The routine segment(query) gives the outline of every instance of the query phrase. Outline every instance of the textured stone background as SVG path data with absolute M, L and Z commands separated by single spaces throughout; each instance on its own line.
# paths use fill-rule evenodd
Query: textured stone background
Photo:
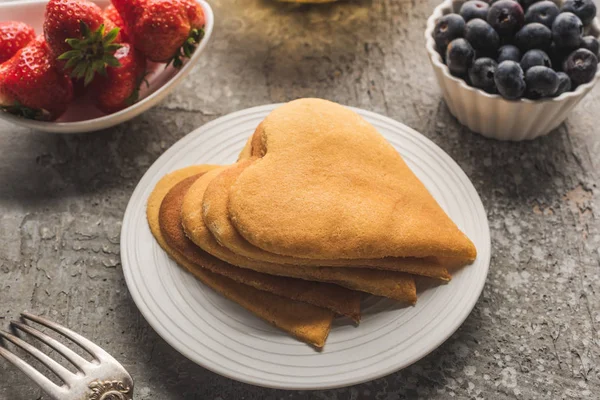
M 122 361 L 136 379 L 137 399 L 178 400 L 215 399 L 420 399 L 600 398 L 600 203 L 598 186 L 600 163 L 600 87 L 593 90 L 560 128 L 548 136 L 529 143 L 502 143 L 485 139 L 462 128 L 449 113 L 440 96 L 424 48 L 423 29 L 435 2 L 394 0 L 353 1 L 321 6 L 294 6 L 267 0 L 212 0 L 218 22 L 213 41 L 192 75 L 160 106 L 114 129 L 93 134 L 65 136 L 36 133 L 0 122 L 0 324 L 4 329 L 23 309 L 49 316 L 93 339 Z M 142 318 L 128 294 L 120 266 L 119 237 L 122 217 L 132 190 L 145 171 L 164 150 L 193 129 L 226 113 L 256 105 L 285 101 L 304 96 L 318 96 L 382 113 L 413 127 L 437 143 L 459 163 L 476 186 L 489 215 L 493 249 L 491 271 L 481 299 L 463 326 L 441 347 L 415 365 L 382 379 L 347 389 L 317 392 L 286 392 L 253 387 L 222 378 L 190 362 L 167 345 Z M 0 400 L 46 399 L 28 380 L 0 359 Z

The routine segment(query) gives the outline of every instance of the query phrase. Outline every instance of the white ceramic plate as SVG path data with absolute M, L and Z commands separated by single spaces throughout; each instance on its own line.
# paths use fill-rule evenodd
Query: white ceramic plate
M 149 84 L 148 86 L 144 85 L 140 88 L 140 100 L 126 109 L 112 114 L 106 115 L 87 103 L 73 102 L 62 116 L 55 122 L 35 121 L 22 118 L 0 111 L 0 118 L 15 124 L 40 131 L 56 133 L 78 133 L 95 131 L 111 127 L 129 120 L 146 111 L 160 102 L 189 74 L 199 59 L 211 37 L 214 25 L 214 17 L 211 7 L 203 0 L 196 0 L 202 7 L 206 17 L 205 35 L 190 59 L 185 61 L 184 66 L 179 70 L 170 66 L 165 68 L 164 64 L 148 63 L 148 74 L 146 78 Z M 4 3 L 0 1 L 0 21 L 16 20 L 24 22 L 32 26 L 37 34 L 43 34 L 42 27 L 47 0 L 23 0 Z M 110 0 L 92 0 L 104 10 L 110 3 Z
M 461 325 L 473 308 L 484 286 L 490 259 L 490 238 L 486 214 L 479 197 L 470 181 L 457 164 L 436 145 L 417 132 L 393 120 L 368 111 L 354 109 L 376 127 L 400 153 L 445 210 L 458 225 L 475 243 L 479 255 L 474 264 L 457 272 L 449 284 L 425 289 L 420 293 L 416 306 L 404 308 L 391 300 L 368 296 L 363 302 L 363 317 L 359 326 L 355 326 L 347 319 L 337 319 L 323 351 L 319 352 L 279 331 L 203 285 L 169 259 L 153 238 L 146 221 L 146 200 L 159 179 L 169 172 L 190 165 L 203 163 L 226 164 L 234 162 L 246 141 L 256 127 L 277 105 L 268 105 L 244 110 L 219 118 L 192 132 L 170 148 L 154 163 L 141 180 L 131 198 L 125 214 L 121 236 L 121 255 L 124 274 L 133 299 L 148 322 L 168 343 L 191 360 L 219 374 L 250 384 L 283 389 L 320 389 L 347 386 L 381 377 L 412 364 L 439 346 Z

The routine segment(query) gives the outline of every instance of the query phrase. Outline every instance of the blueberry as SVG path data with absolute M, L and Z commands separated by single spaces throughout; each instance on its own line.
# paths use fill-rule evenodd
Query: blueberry
M 490 25 L 502 36 L 510 36 L 517 32 L 524 24 L 524 13 L 522 8 L 519 3 L 511 0 L 499 0 L 490 7 L 487 20 Z
M 500 39 L 497 32 L 485 21 L 477 18 L 469 21 L 465 27 L 464 37 L 472 46 L 476 50 L 478 54 L 492 55 L 496 53 L 500 44 Z
M 523 71 L 518 63 L 513 61 L 504 61 L 498 65 L 495 76 L 495 82 L 499 93 L 504 97 L 508 99 L 516 99 L 522 96 L 525 91 L 526 87 L 525 79 Z
M 486 20 L 489 8 L 490 8 L 489 4 L 479 0 L 471 0 L 466 2 L 461 6 L 460 10 L 460 14 L 466 22 L 476 18 Z
M 552 69 L 552 64 L 550 59 L 548 55 L 543 51 L 538 49 L 534 49 L 526 52 L 523 56 L 520 62 L 521 67 L 525 73 L 529 69 L 534 66 L 544 66 Z
M 462 38 L 454 39 L 447 47 L 446 54 L 446 59 L 447 65 L 452 74 L 458 76 L 464 76 L 473 62 L 475 57 L 475 51 L 468 41 Z
M 508 60 L 519 62 L 521 58 L 521 52 L 516 46 L 508 44 L 509 45 L 504 45 L 499 48 L 497 57 L 498 63 Z
M 563 62 L 565 58 L 569 55 L 572 50 L 557 47 L 555 43 L 553 42 L 549 49 L 547 53 L 551 60 L 553 67 L 556 71 L 561 71 Z
M 566 92 L 571 90 L 571 81 L 569 77 L 566 73 L 562 72 L 557 72 L 557 75 L 559 79 L 559 82 L 557 90 L 554 94 L 554 96 L 558 96 Z
M 482 89 L 490 93 L 495 93 L 496 89 L 494 78 L 495 73 L 498 65 L 494 59 L 483 57 L 475 60 L 468 72 L 468 75 L 472 86 Z
M 598 58 L 590 51 L 586 49 L 577 49 L 570 54 L 563 62 L 563 71 L 570 77 L 572 84 L 576 86 L 590 82 L 596 74 L 598 63 Z
M 557 73 L 550 68 L 543 66 L 532 66 L 525 74 L 525 79 L 527 87 L 526 94 L 528 98 L 535 99 L 554 95 L 558 88 L 559 84 L 559 79 Z
M 435 42 L 439 52 L 444 54 L 449 43 L 455 39 L 463 36 L 465 21 L 459 14 L 448 14 L 443 16 L 438 20 L 434 29 L 433 36 Z
M 542 0 L 519 0 L 519 2 L 524 10 L 526 10 L 534 4 Z
M 545 0 L 533 4 L 532 6 L 528 8 L 525 14 L 525 22 L 528 23 L 536 22 L 541 23 L 549 28 L 551 28 L 554 20 L 560 12 L 556 4 L 549 0 Z
M 564 12 L 558 15 L 552 24 L 552 37 L 558 48 L 575 48 L 579 46 L 581 40 L 581 36 L 583 32 L 583 25 L 580 19 L 575 14 L 568 12 Z
M 581 47 L 591 51 L 594 55 L 598 56 L 600 49 L 600 42 L 595 37 L 591 36 L 586 36 L 582 38 L 581 43 Z
M 552 42 L 552 31 L 546 26 L 540 23 L 534 22 L 522 27 L 515 35 L 515 43 L 523 53 L 531 49 L 539 49 L 548 50 Z
M 566 0 L 563 4 L 561 8 L 561 12 L 570 12 L 578 16 L 584 25 L 589 25 L 593 20 L 596 15 L 596 6 L 593 0 Z

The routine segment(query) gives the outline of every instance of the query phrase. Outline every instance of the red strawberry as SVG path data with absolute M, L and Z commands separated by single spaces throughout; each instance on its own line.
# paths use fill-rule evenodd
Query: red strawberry
M 43 29 L 49 47 L 56 57 L 57 57 L 73 48 L 66 41 L 71 38 L 82 38 L 83 33 L 80 28 L 81 22 L 85 23 L 91 31 L 96 31 L 104 22 L 102 11 L 97 5 L 91 2 L 83 0 L 50 0 L 46 7 Z
M 83 80 L 76 79 L 72 78 L 71 80 L 73 85 L 74 98 L 77 99 L 84 97 L 88 92 L 90 88 L 90 86 L 85 86 Z
M 4 22 L 0 22 L 0 64 L 11 58 L 17 51 L 26 46 L 29 42 L 35 38 L 35 33 L 33 28 L 23 22 L 13 21 L 8 21 Z
M 128 38 L 124 21 L 123 20 L 118 12 L 115 7 L 111 4 L 103 12 L 105 19 L 110 21 L 117 27 L 121 29 L 119 31 L 122 41 L 127 42 L 129 41 Z
M 113 23 L 105 21 L 102 11 L 98 6 L 88 0 L 51 0 L 47 3 L 44 25 L 44 33 L 49 47 L 54 57 L 59 60 L 58 65 L 74 77 L 79 79 L 83 78 L 86 85 L 90 83 L 97 72 L 103 73 L 107 65 L 112 66 L 119 66 L 113 53 L 121 46 L 117 44 L 120 40 L 118 29 L 105 29 L 113 27 Z
M 73 89 L 71 81 L 67 76 L 56 68 L 51 61 L 50 53 L 43 36 L 41 35 L 17 52 L 11 59 L 0 66 L 0 107 L 6 111 L 32 119 L 47 120 L 54 120 L 64 113 L 68 104 L 73 100 Z
M 193 0 L 111 0 L 113 4 L 127 25 L 127 31 L 134 46 L 141 51 L 150 61 L 173 63 L 175 67 L 181 67 L 183 58 L 189 58 L 202 38 L 204 33 L 203 29 L 205 22 L 204 14 L 199 4 Z
M 99 77 L 94 82 L 92 89 L 95 94 L 97 107 L 102 111 L 106 113 L 113 113 L 129 106 L 137 101 L 139 93 L 139 89 L 144 79 L 146 70 L 146 59 L 140 52 L 127 43 L 123 43 L 123 46 L 115 54 L 121 65 L 120 67 L 108 67 L 106 70 L 106 77 Z

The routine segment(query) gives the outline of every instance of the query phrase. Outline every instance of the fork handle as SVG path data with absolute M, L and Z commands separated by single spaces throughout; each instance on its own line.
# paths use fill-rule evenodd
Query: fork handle
M 112 381 L 93 381 L 89 386 L 91 392 L 86 400 L 133 400 L 133 388 L 121 381 L 114 380 Z

